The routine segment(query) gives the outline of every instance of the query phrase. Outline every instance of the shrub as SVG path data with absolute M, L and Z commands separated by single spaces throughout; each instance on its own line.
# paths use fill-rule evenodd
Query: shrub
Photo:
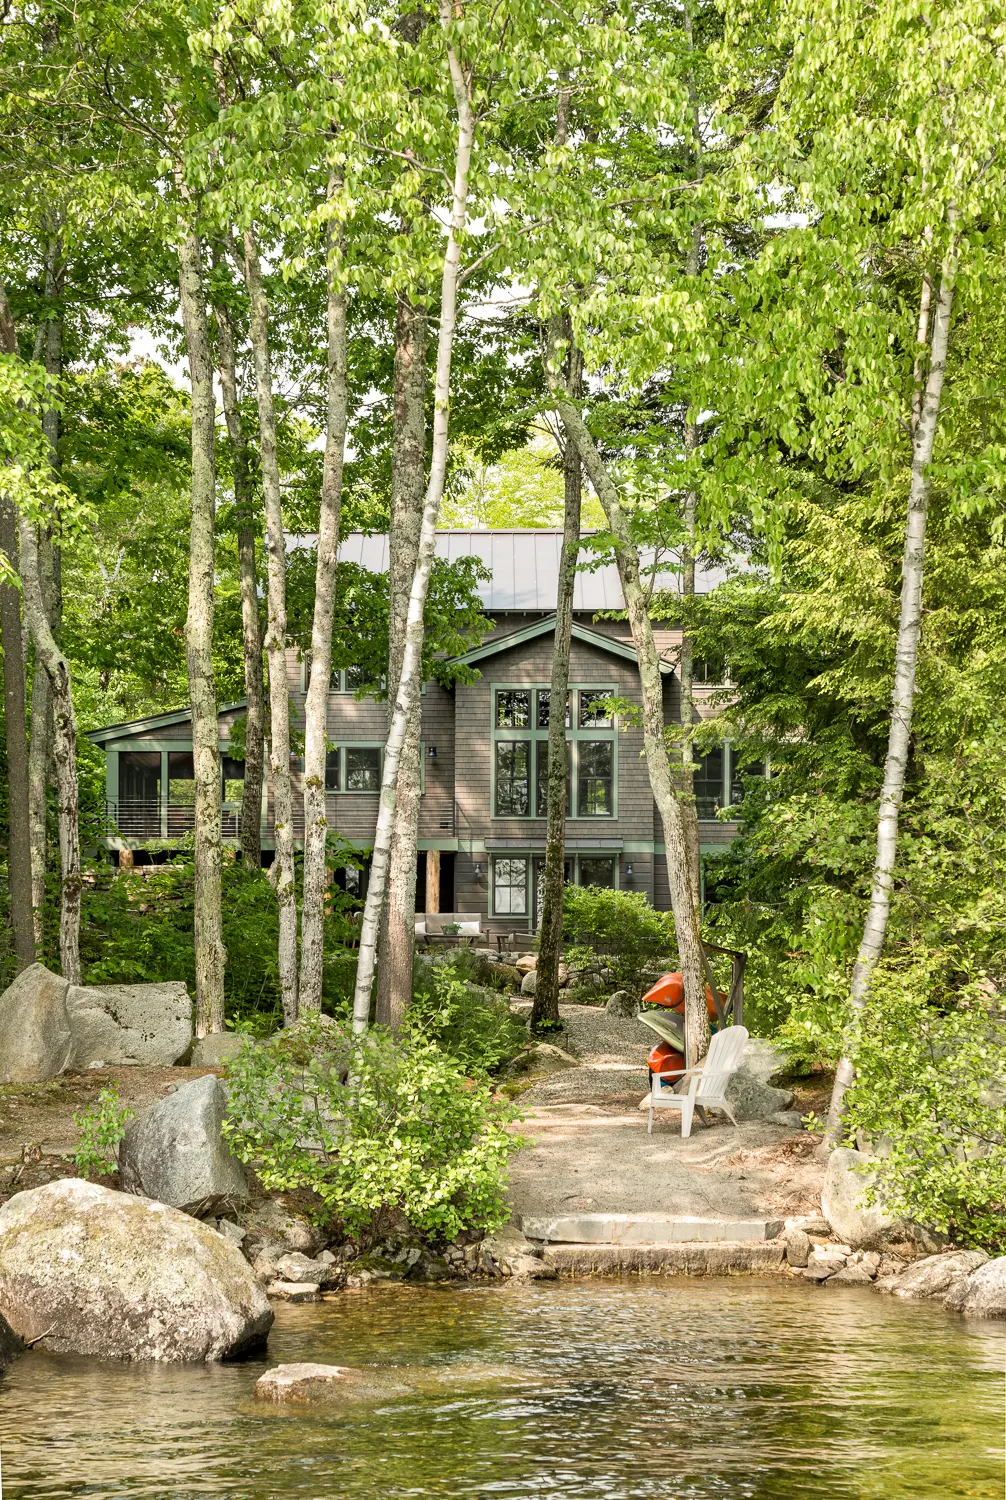
M 407 1034 L 432 1040 L 470 1076 L 483 1076 L 493 1073 L 518 1053 L 527 1041 L 527 1029 L 511 1014 L 507 1002 L 498 995 L 478 986 L 469 975 L 481 972 L 475 955 L 460 953 L 449 962 L 435 964 L 417 963 L 411 1004 L 406 1019 Z
M 856 1080 L 848 1095 L 848 1129 L 876 1139 L 884 1136 L 890 1153 L 870 1160 L 877 1186 L 870 1195 L 892 1213 L 951 1234 L 955 1241 L 1001 1253 L 1006 1249 L 1006 1033 L 1004 997 L 985 975 L 963 983 L 935 955 L 911 961 L 889 961 L 877 974 L 856 1047 Z
M 641 893 L 586 887 L 565 886 L 563 938 L 568 947 L 567 959 L 579 968 L 592 959 L 603 959 L 603 967 L 611 971 L 614 981 L 606 988 L 625 987 L 641 992 L 646 986 L 640 971 L 657 963 L 662 967 L 672 964 L 676 946 L 672 919 L 669 913 L 656 912 Z
M 102 865 L 89 866 L 82 893 L 81 956 L 86 984 L 115 984 L 180 980 L 195 990 L 193 923 L 193 866 L 190 859 L 179 858 L 136 875 L 119 874 Z M 278 972 L 278 909 L 275 894 L 265 872 L 227 861 L 222 870 L 222 923 L 228 958 L 224 982 L 227 1019 L 257 1033 L 266 1032 L 281 1019 Z M 355 975 L 356 955 L 345 944 L 352 934 L 346 910 L 353 900 L 334 890 L 327 898 L 323 990 L 325 1009 L 336 1012 L 348 1005 Z M 58 876 L 47 905 L 46 960 L 58 966 Z
M 117 1085 L 113 1083 L 100 1091 L 96 1102 L 74 1115 L 74 1122 L 81 1133 L 74 1157 L 77 1173 L 83 1177 L 107 1175 L 117 1170 L 119 1145 L 124 1135 L 127 1122 L 135 1115 L 131 1107 L 120 1104 Z
M 230 1066 L 228 1116 L 224 1128 L 234 1153 L 254 1167 L 265 1188 L 278 1192 L 306 1188 L 316 1193 L 326 1217 L 342 1220 L 351 1230 L 364 1226 L 380 1209 L 398 1208 L 417 1229 L 451 1239 L 467 1227 L 491 1229 L 505 1221 L 504 1168 L 520 1141 L 505 1128 L 514 1117 L 509 1107 L 493 1103 L 488 1084 L 466 1080 L 460 1068 L 431 1041 L 413 1033 L 403 1046 L 376 1029 L 356 1041 L 340 1023 L 314 1016 L 240 1055 Z

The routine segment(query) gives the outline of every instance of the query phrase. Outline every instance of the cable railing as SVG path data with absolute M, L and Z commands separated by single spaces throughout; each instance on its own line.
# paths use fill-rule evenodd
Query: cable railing
M 131 841 L 142 840 L 172 841 L 183 839 L 194 831 L 195 809 L 193 804 L 166 804 L 155 799 L 122 798 L 105 802 L 105 836 L 124 838 Z M 240 834 L 241 808 L 225 807 L 222 812 L 222 838 L 237 839 Z M 271 831 L 262 820 L 262 834 Z

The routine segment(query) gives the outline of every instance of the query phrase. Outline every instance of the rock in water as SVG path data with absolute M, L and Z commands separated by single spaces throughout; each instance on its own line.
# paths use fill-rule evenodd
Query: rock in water
M 879 1249 L 891 1242 L 912 1239 L 910 1227 L 889 1217 L 878 1204 L 867 1205 L 863 1197 L 864 1188 L 871 1181 L 870 1174 L 862 1170 L 869 1160 L 853 1149 L 839 1148 L 830 1154 L 822 1196 L 822 1211 L 834 1233 L 854 1248 Z
M 883 1290 L 899 1297 L 917 1299 L 942 1296 L 948 1293 L 960 1279 L 965 1278 L 990 1260 L 983 1251 L 958 1251 L 951 1253 L 926 1257 L 912 1263 L 896 1276 L 887 1278 Z
M 209 1035 L 196 1041 L 193 1048 L 190 1062 L 192 1067 L 206 1067 L 225 1066 L 234 1060 L 250 1039 L 233 1032 L 222 1032 Z
M 72 1038 L 66 998 L 69 987 L 67 981 L 51 972 L 39 962 L 22 971 L 0 997 L 0 1083 L 27 1083 L 43 1081 L 62 1073 L 69 1064 L 72 1051 Z
M 221 1130 L 226 1104 L 225 1090 L 212 1074 L 190 1082 L 157 1103 L 128 1127 L 120 1151 L 120 1179 L 126 1192 L 141 1194 L 197 1215 L 226 1212 L 247 1199 L 247 1183 L 242 1165 L 229 1152 Z
M 985 1318 L 1006 1318 L 1006 1256 L 988 1261 L 966 1276 L 953 1282 L 944 1299 L 944 1304 L 948 1309 L 960 1312 L 966 1317 Z
M 260 1399 L 275 1401 L 307 1402 L 326 1399 L 338 1394 L 338 1388 L 357 1377 L 359 1373 L 353 1368 L 311 1363 L 296 1363 L 273 1368 L 260 1377 L 255 1386 L 255 1396 Z
M 4 1318 L 0 1315 L 0 1372 L 24 1351 L 24 1344 Z
M 65 998 L 74 1045 L 69 1066 L 82 1070 L 99 1061 L 105 1064 L 173 1065 L 188 1049 L 192 1040 L 192 1001 L 183 982 L 84 987 L 71 985 Z
M 16 1195 L 0 1208 L 0 1310 L 18 1336 L 53 1351 L 107 1358 L 180 1362 L 211 1361 L 239 1357 L 262 1346 L 274 1318 L 267 1299 L 237 1247 L 205 1225 L 174 1208 L 77 1179 L 64 1179 Z

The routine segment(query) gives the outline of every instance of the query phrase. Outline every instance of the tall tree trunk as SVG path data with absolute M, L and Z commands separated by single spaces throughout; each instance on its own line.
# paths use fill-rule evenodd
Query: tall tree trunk
M 286 564 L 269 330 L 269 306 L 262 282 L 256 240 L 249 230 L 244 235 L 244 272 L 250 300 L 250 335 L 255 365 L 265 523 L 268 610 L 265 649 L 269 668 L 270 738 L 270 765 L 274 804 L 274 882 L 279 910 L 278 968 L 284 1025 L 294 1024 L 298 1015 L 297 911 L 294 856 L 293 807 L 290 771 L 290 727 L 286 661 Z
M 237 532 L 246 708 L 244 777 L 240 829 L 240 839 L 243 864 L 261 868 L 261 809 L 264 769 L 265 697 L 261 627 L 259 618 L 255 537 L 253 526 L 253 493 L 249 465 L 247 441 L 241 416 L 236 367 L 236 342 L 234 328 L 228 309 L 222 304 L 215 308 L 218 328 L 218 361 L 225 417 L 231 447 Z
M 386 890 L 389 855 L 394 835 L 399 769 L 409 718 L 420 698 L 425 604 L 434 558 L 436 529 L 446 478 L 451 360 L 456 322 L 461 233 L 465 227 L 475 119 L 469 92 L 469 81 L 451 42 L 446 45 L 458 123 L 452 205 L 443 265 L 434 400 L 434 421 L 429 480 L 427 484 L 418 558 L 410 592 L 402 670 L 386 750 L 369 888 L 362 922 L 354 999 L 353 1030 L 359 1035 L 368 1025 L 378 937 Z M 439 0 L 439 19 L 445 33 L 453 26 L 454 10 L 450 0 Z
M 185 235 L 178 248 L 180 296 L 191 384 L 191 502 L 186 651 L 191 708 L 195 791 L 195 875 L 194 908 L 196 985 L 196 1036 L 223 1031 L 225 951 L 222 933 L 221 890 L 221 775 L 218 720 L 213 658 L 216 481 L 213 370 L 202 268 L 202 246 L 194 229 Z
M 703 961 L 696 907 L 693 897 L 682 808 L 676 792 L 665 742 L 662 685 L 659 660 L 641 580 L 638 549 L 632 539 L 619 496 L 577 407 L 567 398 L 553 374 L 553 398 L 568 439 L 576 449 L 607 517 L 639 668 L 641 683 L 644 745 L 651 788 L 662 822 L 672 907 L 685 993 L 686 1065 L 695 1067 L 708 1050 L 709 1028 L 704 990 Z
M 0 632 L 3 648 L 5 728 L 8 775 L 8 882 L 10 890 L 14 953 L 18 972 L 35 961 L 36 943 L 32 917 L 32 879 L 29 813 L 29 764 L 26 723 L 25 677 L 19 589 L 13 584 L 3 582 L 0 586 Z M 0 548 L 12 573 L 16 576 L 19 568 L 16 514 L 12 499 L 0 488 Z
M 580 458 L 575 445 L 566 439 L 563 456 L 564 486 L 564 528 L 559 571 L 549 707 L 547 820 L 544 886 L 536 986 L 530 1021 L 531 1029 L 559 1024 L 559 970 L 562 937 L 567 791 L 567 751 L 565 713 L 568 691 L 576 568 L 580 547 L 582 483 Z M 556 320 L 549 354 L 560 336 L 567 344 L 566 390 L 573 398 L 580 396 L 579 354 L 572 341 L 569 317 Z
M 76 726 L 69 666 L 53 635 L 43 595 L 37 541 L 34 528 L 22 518 L 19 530 L 21 574 L 26 617 L 37 660 L 49 677 L 52 695 L 54 736 L 53 743 L 58 799 L 58 822 L 62 878 L 60 940 L 60 958 L 63 977 L 73 984 L 81 983 L 79 944 L 81 881 L 79 831 L 79 796 L 76 757 Z
M 331 648 L 336 590 L 342 483 L 348 408 L 347 338 L 347 295 L 342 283 L 341 240 L 330 219 L 327 248 L 327 385 L 326 442 L 322 479 L 312 635 L 311 675 L 305 704 L 304 819 L 304 854 L 301 935 L 300 1010 L 321 1011 L 324 941 L 324 899 L 327 879 L 326 856 L 328 826 L 326 800 L 327 711 L 331 671 Z M 342 183 L 334 174 L 329 183 L 330 200 Z
M 29 764 L 29 803 L 31 839 L 32 897 L 36 950 L 42 951 L 47 847 L 47 793 L 53 756 L 53 708 L 49 674 L 40 666 L 33 674 Z M 45 304 L 48 315 L 40 332 L 41 352 L 47 374 L 57 380 L 62 377 L 63 351 L 63 319 L 59 304 L 64 282 L 60 236 L 53 232 L 48 240 L 45 271 Z M 61 612 L 58 581 L 58 556 L 49 533 L 41 527 L 37 536 L 43 601 L 54 635 L 58 641 Z M 43 409 L 42 422 L 54 475 L 59 469 L 60 414 L 57 406 L 49 404 Z
M 0 582 L 0 640 L 3 646 L 5 729 L 8 769 L 8 881 L 10 890 L 14 953 L 18 971 L 35 961 L 36 950 L 32 916 L 31 850 L 29 804 L 29 764 L 26 719 L 25 665 L 19 589 L 14 585 Z M 19 575 L 18 522 L 13 500 L 0 487 L 0 549 L 13 576 Z M 18 355 L 18 341 L 4 287 L 0 284 L 0 353 Z
M 903 555 L 902 586 L 888 745 L 878 815 L 877 842 L 868 912 L 854 968 L 850 993 L 851 1027 L 835 1078 L 828 1117 L 827 1143 L 835 1147 L 841 1138 L 845 1094 L 855 1076 L 850 1053 L 851 1034 L 866 1005 L 871 978 L 885 943 L 897 849 L 898 825 L 908 763 L 922 617 L 922 596 L 930 483 L 929 472 L 939 420 L 957 269 L 957 244 L 953 213 L 947 215 L 952 239 L 941 265 L 931 341 L 927 340 L 930 290 L 924 278 L 920 316 L 920 343 L 929 343 L 928 371 L 921 400 L 916 402 L 913 426 L 911 474 Z
M 418 558 L 425 492 L 425 409 L 427 312 L 404 295 L 399 296 L 396 310 L 390 540 L 388 703 L 390 733 L 404 658 L 409 601 Z M 377 1004 L 377 1022 L 397 1030 L 411 997 L 414 953 L 418 830 L 421 776 L 421 693 L 410 711 L 399 768 L 394 839 L 390 853 L 386 909 L 382 931 Z

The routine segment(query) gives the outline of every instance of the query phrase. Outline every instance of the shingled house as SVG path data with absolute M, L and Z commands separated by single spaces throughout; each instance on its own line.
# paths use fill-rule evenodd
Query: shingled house
M 549 693 L 561 533 L 553 531 L 445 531 L 438 535 L 438 552 L 449 560 L 473 554 L 483 559 L 491 575 L 480 591 L 494 630 L 461 660 L 480 672 L 476 681 L 445 689 L 432 680 L 424 685 L 422 704 L 423 781 L 420 816 L 417 909 L 467 911 L 519 928 L 537 925 L 538 873 L 543 868 Z M 611 695 L 639 701 L 638 669 L 627 622 L 595 617 L 623 607 L 616 568 L 611 564 L 577 574 L 566 724 L 570 766 L 566 848 L 568 881 L 640 891 L 661 910 L 670 905 L 661 827 L 648 782 L 640 729 L 621 727 L 599 700 Z M 108 850 L 141 861 L 160 858 L 192 827 L 193 775 L 189 711 L 185 710 L 91 731 L 88 737 L 107 754 Z M 388 709 L 383 701 L 356 697 L 353 671 L 334 672 L 328 709 L 328 815 L 331 828 L 363 852 L 373 842 Z M 731 839 L 736 826 L 715 816 L 742 796 L 729 745 L 703 757 L 696 782 L 701 844 L 706 851 Z M 237 842 L 244 763 L 230 754 L 230 731 L 245 705 L 236 702 L 219 710 L 225 838 Z M 658 627 L 655 632 L 663 663 L 666 720 L 680 718 L 676 657 L 680 633 Z M 387 537 L 354 535 L 345 538 L 340 556 L 380 574 L 388 571 Z M 287 657 L 292 704 L 301 715 L 306 687 L 304 662 L 292 650 Z M 265 859 L 272 846 L 268 792 L 262 810 Z M 714 587 L 723 573 L 699 570 L 698 591 Z M 710 681 L 696 685 L 699 710 L 719 685 Z M 359 888 L 362 872 L 346 870 L 346 881 Z M 295 792 L 299 792 L 300 763 L 293 762 Z

